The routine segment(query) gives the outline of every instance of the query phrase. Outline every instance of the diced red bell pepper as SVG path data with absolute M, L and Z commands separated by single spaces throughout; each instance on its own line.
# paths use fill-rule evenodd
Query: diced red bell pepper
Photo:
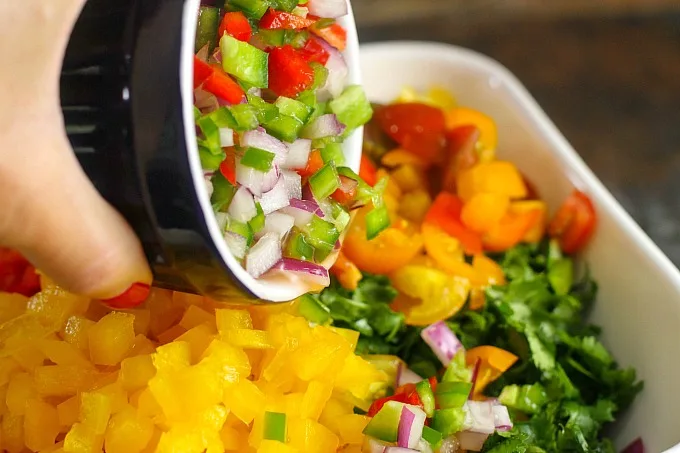
M 194 56 L 194 89 L 200 86 L 214 72 L 214 68 L 205 62 L 198 58 L 199 57 Z
M 300 53 L 310 62 L 317 62 L 325 66 L 329 58 L 329 54 L 323 46 L 319 42 L 318 38 L 310 37 L 305 44 L 301 50 L 300 48 Z
M 459 240 L 464 249 L 465 253 L 471 255 L 477 254 L 482 252 L 482 242 L 480 236 L 467 228 L 461 221 L 461 214 L 463 206 L 462 200 L 452 193 L 446 192 L 440 192 L 434 201 L 427 213 L 424 222 L 437 226 L 445 232 Z
M 407 384 L 396 389 L 394 395 L 375 400 L 369 409 L 367 415 L 371 417 L 378 413 L 387 402 L 391 401 L 395 401 L 416 406 L 422 408 L 423 406 L 422 402 L 419 397 L 414 384 Z
M 294 98 L 301 92 L 309 88 L 314 83 L 314 72 L 309 63 L 302 54 L 290 45 L 271 49 L 269 52 L 269 61 L 268 65 L 269 77 L 269 88 L 278 95 Z
M 366 183 L 372 187 L 377 183 L 377 171 L 376 167 L 370 159 L 366 156 L 362 154 L 360 165 L 359 175 Z
M 348 204 L 353 201 L 356 196 L 357 191 L 358 183 L 357 181 L 342 175 L 339 176 L 341 182 L 340 187 L 330 196 L 336 201 L 344 205 Z
M 372 417 L 376 415 L 383 407 L 387 402 L 391 401 L 395 401 L 399 402 L 406 403 L 406 396 L 402 394 L 400 395 L 394 395 L 386 397 L 380 398 L 374 401 L 367 412 L 367 416 Z
M 235 157 L 233 153 L 227 153 L 225 160 L 221 163 L 219 168 L 220 172 L 232 185 L 236 185 L 235 164 Z
M 336 23 L 335 23 L 330 26 L 322 28 L 312 25 L 309 29 L 312 33 L 326 41 L 326 42 L 340 51 L 345 51 L 347 40 L 347 32 L 343 27 Z
M 242 102 L 245 96 L 244 90 L 228 75 L 223 72 L 219 69 L 214 69 L 212 74 L 203 82 L 203 89 L 232 104 L 238 104 Z
M 589 197 L 581 191 L 575 190 L 559 209 L 550 223 L 548 230 L 551 237 L 558 239 L 561 247 L 564 252 L 569 254 L 577 252 L 585 245 L 592 235 L 594 231 L 597 220 L 595 209 Z
M 274 9 L 270 8 L 261 19 L 259 23 L 260 28 L 272 30 L 280 29 L 295 30 L 299 30 L 307 28 L 314 24 L 315 20 L 298 16 L 294 14 L 282 11 L 278 11 Z
M 218 38 L 221 38 L 226 33 L 238 40 L 248 42 L 252 36 L 252 28 L 244 13 L 239 11 L 235 12 L 227 12 L 224 16 L 218 30 Z
M 311 176 L 324 166 L 324 162 L 322 158 L 319 150 L 314 150 L 310 153 L 306 167 L 303 169 L 298 169 L 297 171 L 301 176 L 306 177 Z

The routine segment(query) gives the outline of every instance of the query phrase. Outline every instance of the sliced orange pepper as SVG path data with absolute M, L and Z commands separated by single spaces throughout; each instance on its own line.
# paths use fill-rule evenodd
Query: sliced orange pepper
M 365 215 L 372 208 L 368 206 L 359 210 L 354 220 L 350 226 L 344 242 L 343 252 L 358 268 L 364 271 L 379 274 L 387 274 L 407 264 L 422 250 L 423 242 L 421 235 L 414 231 L 405 220 L 399 219 L 395 222 L 399 227 L 391 227 L 380 233 L 377 237 L 370 241 L 366 239 Z
M 492 346 L 479 346 L 466 351 L 466 362 L 468 366 L 474 366 L 478 361 L 480 363 L 475 384 L 474 393 L 479 394 L 484 390 L 487 385 L 495 380 L 499 377 L 506 371 L 518 360 L 517 356 L 505 350 Z
M 484 233 L 490 230 L 499 223 L 507 211 L 510 205 L 510 200 L 505 194 L 485 193 L 480 193 L 473 196 L 464 206 L 461 213 L 461 221 L 471 230 L 480 233 Z
M 528 192 L 522 177 L 514 163 L 503 161 L 481 162 L 471 168 L 460 173 L 457 180 L 457 188 L 459 197 L 466 201 L 470 200 L 474 195 L 481 193 L 492 193 L 505 195 L 512 199 L 521 199 L 526 197 Z
M 347 259 L 347 258 L 341 250 L 338 255 L 336 260 L 330 270 L 331 274 L 337 277 L 340 283 L 343 287 L 354 291 L 357 288 L 358 284 L 362 277 L 362 275 L 360 271 L 354 263 Z
M 475 233 L 464 226 L 460 219 L 463 206 L 463 202 L 454 194 L 447 192 L 440 192 L 435 199 L 426 216 L 424 222 L 437 226 L 442 230 L 460 241 L 466 254 L 472 254 L 480 253 L 482 249 L 481 238 Z
M 503 269 L 493 260 L 482 254 L 479 254 L 474 256 L 472 264 L 473 269 L 484 279 L 486 285 L 504 285 L 506 281 L 505 275 Z
M 501 252 L 513 247 L 522 241 L 526 234 L 540 219 L 540 211 L 533 210 L 525 212 L 515 213 L 508 212 L 495 227 L 486 233 L 482 239 L 485 250 L 495 252 Z
M 425 167 L 428 165 L 423 160 L 413 153 L 402 149 L 398 148 L 384 154 L 381 159 L 382 166 L 391 167 L 395 167 L 406 164 L 418 167 Z
M 451 109 L 446 115 L 446 123 L 448 129 L 452 129 L 467 125 L 475 125 L 480 131 L 480 135 L 479 142 L 482 148 L 492 151 L 496 149 L 497 143 L 497 128 L 495 123 L 492 118 L 474 109 L 463 107 Z
M 547 205 L 545 202 L 538 200 L 523 200 L 510 203 L 510 211 L 514 213 L 520 213 L 532 211 L 537 211 L 539 214 L 539 219 L 526 233 L 522 240 L 523 242 L 532 243 L 540 242 L 544 235 L 547 222 Z

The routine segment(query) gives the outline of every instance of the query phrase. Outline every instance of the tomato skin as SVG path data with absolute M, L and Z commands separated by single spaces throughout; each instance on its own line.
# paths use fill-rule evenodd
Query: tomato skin
M 271 7 L 260 20 L 259 24 L 260 28 L 272 30 L 284 29 L 289 30 L 298 30 L 307 28 L 315 23 L 315 20 L 301 17 L 294 14 L 276 10 Z
M 366 183 L 372 187 L 377 183 L 377 170 L 375 166 L 371 160 L 366 156 L 362 155 L 361 159 L 359 175 Z
M 331 196 L 334 200 L 341 204 L 346 205 L 353 201 L 356 196 L 358 184 L 357 181 L 342 175 L 339 176 L 341 183 L 340 188 L 336 189 L 336 190 Z
M 307 41 L 302 49 L 300 49 L 301 54 L 305 57 L 307 61 L 312 62 L 316 62 L 320 64 L 325 65 L 328 60 L 330 55 L 326 50 L 320 43 L 318 38 L 312 37 Z
M 301 52 L 289 45 L 271 49 L 269 52 L 269 88 L 278 95 L 294 98 L 301 92 L 309 88 L 312 84 L 314 80 L 314 72 L 309 63 Z
M 235 12 L 227 12 L 224 16 L 218 30 L 218 37 L 222 37 L 226 33 L 238 40 L 245 42 L 251 41 L 252 33 L 252 28 L 246 16 L 242 12 L 239 11 Z
M 347 41 L 347 32 L 343 27 L 336 23 L 335 23 L 330 26 L 323 28 L 319 28 L 313 25 L 308 29 L 315 35 L 323 39 L 329 44 L 337 49 L 341 52 L 345 50 Z
M 386 106 L 379 109 L 375 112 L 375 117 L 384 132 L 399 144 L 404 149 L 418 155 L 427 162 L 437 161 L 445 142 L 446 121 L 443 113 L 440 109 L 421 103 L 401 103 Z
M 394 401 L 412 405 L 422 408 L 423 406 L 422 402 L 415 388 L 415 384 L 405 384 L 405 385 L 398 387 L 395 391 L 394 395 L 375 400 L 369 409 L 367 416 L 371 417 L 378 413 L 387 402 Z
M 565 201 L 555 215 L 549 225 L 548 230 L 550 236 L 558 239 L 561 247 L 564 252 L 568 254 L 576 253 L 584 247 L 592 235 L 594 231 L 597 221 L 597 216 L 591 200 L 586 194 L 576 189 Z
M 462 200 L 452 193 L 446 192 L 440 192 L 432 205 L 425 218 L 424 222 L 437 226 L 445 232 L 459 240 L 464 248 L 465 253 L 473 255 L 482 252 L 482 242 L 480 237 L 462 224 L 461 217 L 463 206 Z

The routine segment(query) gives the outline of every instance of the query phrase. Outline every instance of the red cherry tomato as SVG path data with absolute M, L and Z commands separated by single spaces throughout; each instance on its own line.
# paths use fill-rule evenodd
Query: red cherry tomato
M 572 254 L 582 249 L 591 237 L 597 222 L 597 216 L 591 200 L 587 195 L 580 191 L 576 190 L 565 201 L 555 215 L 549 225 L 548 230 L 550 236 L 559 240 L 560 246 L 565 253 Z

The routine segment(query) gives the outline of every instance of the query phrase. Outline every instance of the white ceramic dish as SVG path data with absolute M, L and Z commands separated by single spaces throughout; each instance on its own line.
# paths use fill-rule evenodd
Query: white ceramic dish
M 630 217 L 590 170 L 518 80 L 500 64 L 475 52 L 448 45 L 408 42 L 394 42 L 362 46 L 361 57 L 364 85 L 371 101 L 386 102 L 394 98 L 404 85 L 423 90 L 437 84 L 451 90 L 461 105 L 473 107 L 489 114 L 497 122 L 499 133 L 498 157 L 515 162 L 537 187 L 542 197 L 554 208 L 577 186 L 593 198 L 599 217 L 598 230 L 582 258 L 589 263 L 601 289 L 591 319 L 603 327 L 603 339 L 621 365 L 636 367 L 640 378 L 645 380 L 645 388 L 625 415 L 621 416 L 611 433 L 619 450 L 641 435 L 649 453 L 680 450 L 680 418 L 677 413 L 680 401 L 677 384 L 680 379 L 680 275 L 677 269 Z

